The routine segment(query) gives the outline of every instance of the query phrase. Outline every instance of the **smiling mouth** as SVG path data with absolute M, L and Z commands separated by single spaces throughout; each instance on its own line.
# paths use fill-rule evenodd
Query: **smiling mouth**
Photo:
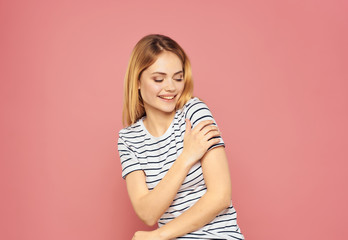
M 171 100 L 175 98 L 176 96 L 177 95 L 173 96 L 158 96 L 162 99 L 167 100 Z

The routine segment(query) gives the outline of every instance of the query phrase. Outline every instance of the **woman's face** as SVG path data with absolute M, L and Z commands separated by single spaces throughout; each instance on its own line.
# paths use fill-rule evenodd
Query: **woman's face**
M 183 69 L 182 63 L 178 56 L 171 52 L 165 51 L 159 55 L 157 61 L 145 70 L 144 70 L 140 78 L 139 85 L 140 93 L 142 97 L 144 104 L 145 110 L 148 115 L 151 112 L 155 114 L 158 113 L 173 113 L 175 110 L 175 106 L 183 91 L 185 83 L 184 84 Z

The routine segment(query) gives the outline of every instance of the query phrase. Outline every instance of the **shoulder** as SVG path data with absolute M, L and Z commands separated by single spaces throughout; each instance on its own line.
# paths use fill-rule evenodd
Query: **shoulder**
M 192 127 L 193 128 L 199 124 L 201 122 L 207 120 L 212 120 L 213 122 L 212 124 L 217 126 L 217 124 L 210 110 L 206 104 L 206 103 L 199 99 L 199 98 L 196 97 L 187 102 L 187 103 L 184 110 L 185 114 L 185 118 L 190 120 Z M 213 148 L 217 147 L 218 146 L 225 146 L 224 142 L 221 136 L 217 136 L 220 140 L 220 142 L 209 147 L 208 151 Z
M 198 122 L 205 120 L 213 120 L 213 117 L 211 112 L 206 103 L 204 102 L 200 99 L 196 97 L 195 97 L 191 99 L 185 104 L 185 105 L 183 109 L 184 115 L 185 113 L 185 118 L 189 119 L 193 125 L 191 126 L 195 126 Z
M 122 142 L 126 139 L 135 138 L 140 137 L 142 133 L 142 127 L 141 129 L 140 118 L 138 121 L 131 125 L 124 128 L 120 130 L 119 130 L 118 134 L 119 140 L 118 138 L 119 143 L 121 140 Z
M 195 97 L 191 99 L 184 105 L 183 110 L 183 111 L 185 114 L 186 115 L 193 111 L 193 110 L 197 110 L 203 108 L 208 108 L 205 102 L 204 102 L 200 99 L 197 97 Z
M 199 112 L 204 113 L 211 115 L 210 110 L 206 104 L 205 102 L 204 102 L 200 99 L 196 97 L 194 98 L 193 98 L 186 103 L 183 110 L 185 114 L 185 117 L 191 119 L 195 114 Z

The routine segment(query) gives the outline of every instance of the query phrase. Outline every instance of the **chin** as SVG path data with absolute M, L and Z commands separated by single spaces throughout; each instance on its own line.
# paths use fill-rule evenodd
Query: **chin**
M 173 113 L 171 112 L 175 111 L 175 105 L 172 107 L 167 106 L 169 107 L 158 107 L 157 109 L 163 112 L 168 113 Z
M 175 111 L 175 107 L 177 105 L 164 107 L 162 106 L 163 107 L 158 107 L 157 109 L 165 113 L 169 113 L 167 114 L 174 112 Z

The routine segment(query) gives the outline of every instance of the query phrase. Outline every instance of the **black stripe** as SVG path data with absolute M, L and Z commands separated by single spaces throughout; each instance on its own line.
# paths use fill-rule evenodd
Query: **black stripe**
M 204 178 L 200 178 L 202 179 L 196 183 L 191 184 L 193 185 L 187 186 L 184 188 L 190 188 L 196 185 L 201 182 L 203 182 L 204 185 L 205 183 L 204 182 Z
M 240 238 L 232 235 L 227 235 L 229 236 L 239 240 L 244 240 L 244 238 Z M 232 233 L 234 232 L 228 231 L 220 231 L 217 233 Z M 239 235 L 243 235 L 241 233 L 237 232 Z
M 188 107 L 185 115 L 185 117 L 186 119 L 189 112 L 192 107 L 198 104 L 203 104 L 203 108 L 204 107 L 207 105 L 200 101 L 195 103 L 194 103 L 190 106 Z
M 162 215 L 171 214 L 172 214 L 176 212 L 182 212 L 191 207 L 192 206 L 187 206 L 181 209 L 178 209 L 170 212 L 166 212 Z
M 129 165 L 124 168 L 123 169 L 124 172 L 127 168 L 134 166 L 139 164 L 137 163 L 133 163 L 135 164 L 131 164 Z M 140 169 L 139 165 L 138 168 Z
M 209 118 L 204 120 L 212 120 L 213 119 L 211 115 L 204 115 L 200 117 L 199 118 L 192 122 L 192 126 L 195 126 L 198 121 L 204 118 Z
M 138 159 L 142 159 L 155 158 L 159 158 L 166 155 L 167 154 L 169 153 L 161 153 L 162 154 L 155 155 L 139 156 L 138 155 Z M 176 149 L 176 146 L 175 145 L 169 149 L 168 148 L 168 152 L 171 150 Z M 163 160 L 159 161 L 154 162 L 156 163 L 159 163 Z M 168 155 L 167 156 L 167 157 L 174 154 L 172 154 L 172 153 Z M 178 152 L 176 151 L 173 153 L 175 154 Z
M 122 135 L 133 133 L 139 133 L 143 131 L 142 129 L 138 130 L 132 130 L 125 132 L 127 133 L 120 132 L 121 136 Z
M 225 144 L 223 143 L 218 143 L 216 144 L 215 144 L 209 147 L 207 151 L 208 151 L 213 148 L 220 146 L 224 146 L 225 148 Z
M 138 147 L 132 146 L 136 149 L 137 149 L 141 148 L 145 146 L 149 146 L 156 145 L 162 142 L 167 140 L 168 138 L 173 137 L 171 136 L 175 133 L 173 132 L 172 131 L 171 135 L 170 135 L 167 137 L 163 139 L 158 141 L 151 144 L 145 144 L 140 147 Z M 144 141 L 140 142 L 136 142 L 133 144 L 138 144 L 143 142 L 146 140 L 147 141 L 151 141 L 151 139 L 150 138 L 146 138 L 145 140 L 144 138 Z M 128 141 L 126 141 L 132 143 L 134 142 Z
M 122 160 L 121 163 L 122 165 L 126 162 L 132 159 L 133 158 L 127 158 L 129 159 Z
M 149 177 L 153 177 L 161 174 L 168 171 L 170 169 L 165 169 L 163 170 L 157 174 L 153 175 L 146 175 Z M 163 167 L 157 168 L 150 168 L 145 170 L 158 170 L 163 169 L 163 168 L 165 165 Z M 175 161 L 177 159 L 175 159 L 171 161 L 166 163 L 167 165 L 167 163 L 171 163 Z M 139 163 L 142 165 L 146 165 L 146 163 Z
M 203 108 L 196 109 L 191 115 L 191 119 L 192 119 L 194 115 L 198 112 L 202 110 L 207 110 L 208 112 L 209 113 L 205 113 L 209 115 L 210 114 L 211 116 L 210 110 L 206 107 L 201 107 Z
M 206 225 L 212 225 L 223 222 L 232 221 L 237 219 L 235 218 L 231 218 L 233 219 L 228 219 L 222 220 L 214 221 Z
M 232 225 L 227 225 L 219 227 L 213 228 L 209 228 L 209 231 L 214 230 L 225 229 L 231 227 L 235 227 L 238 225 L 236 224 Z
M 144 135 L 134 136 L 127 136 L 123 135 L 122 138 L 129 139 L 138 138 L 146 136 L 146 134 L 142 134 Z
M 176 204 L 173 204 L 169 206 L 171 207 L 175 207 L 186 203 L 191 201 L 198 200 L 200 197 L 201 196 L 194 198 L 186 200 L 186 201 Z
M 192 189 L 186 189 L 185 187 L 185 190 L 178 191 L 177 194 L 180 194 L 185 192 L 192 191 Z M 203 184 L 195 186 L 198 187 L 205 186 L 204 182 Z
M 199 174 L 199 175 L 192 179 L 188 181 L 183 183 L 182 185 L 185 185 L 191 182 L 200 177 L 203 177 L 203 172 Z
M 203 188 L 198 191 L 192 191 L 191 189 L 191 193 L 188 194 L 183 196 L 178 197 L 173 200 L 173 204 L 174 203 L 178 200 L 185 198 L 193 194 L 196 194 L 201 192 L 207 190 L 207 188 Z M 170 212 L 165 212 L 168 213 L 172 213 Z

